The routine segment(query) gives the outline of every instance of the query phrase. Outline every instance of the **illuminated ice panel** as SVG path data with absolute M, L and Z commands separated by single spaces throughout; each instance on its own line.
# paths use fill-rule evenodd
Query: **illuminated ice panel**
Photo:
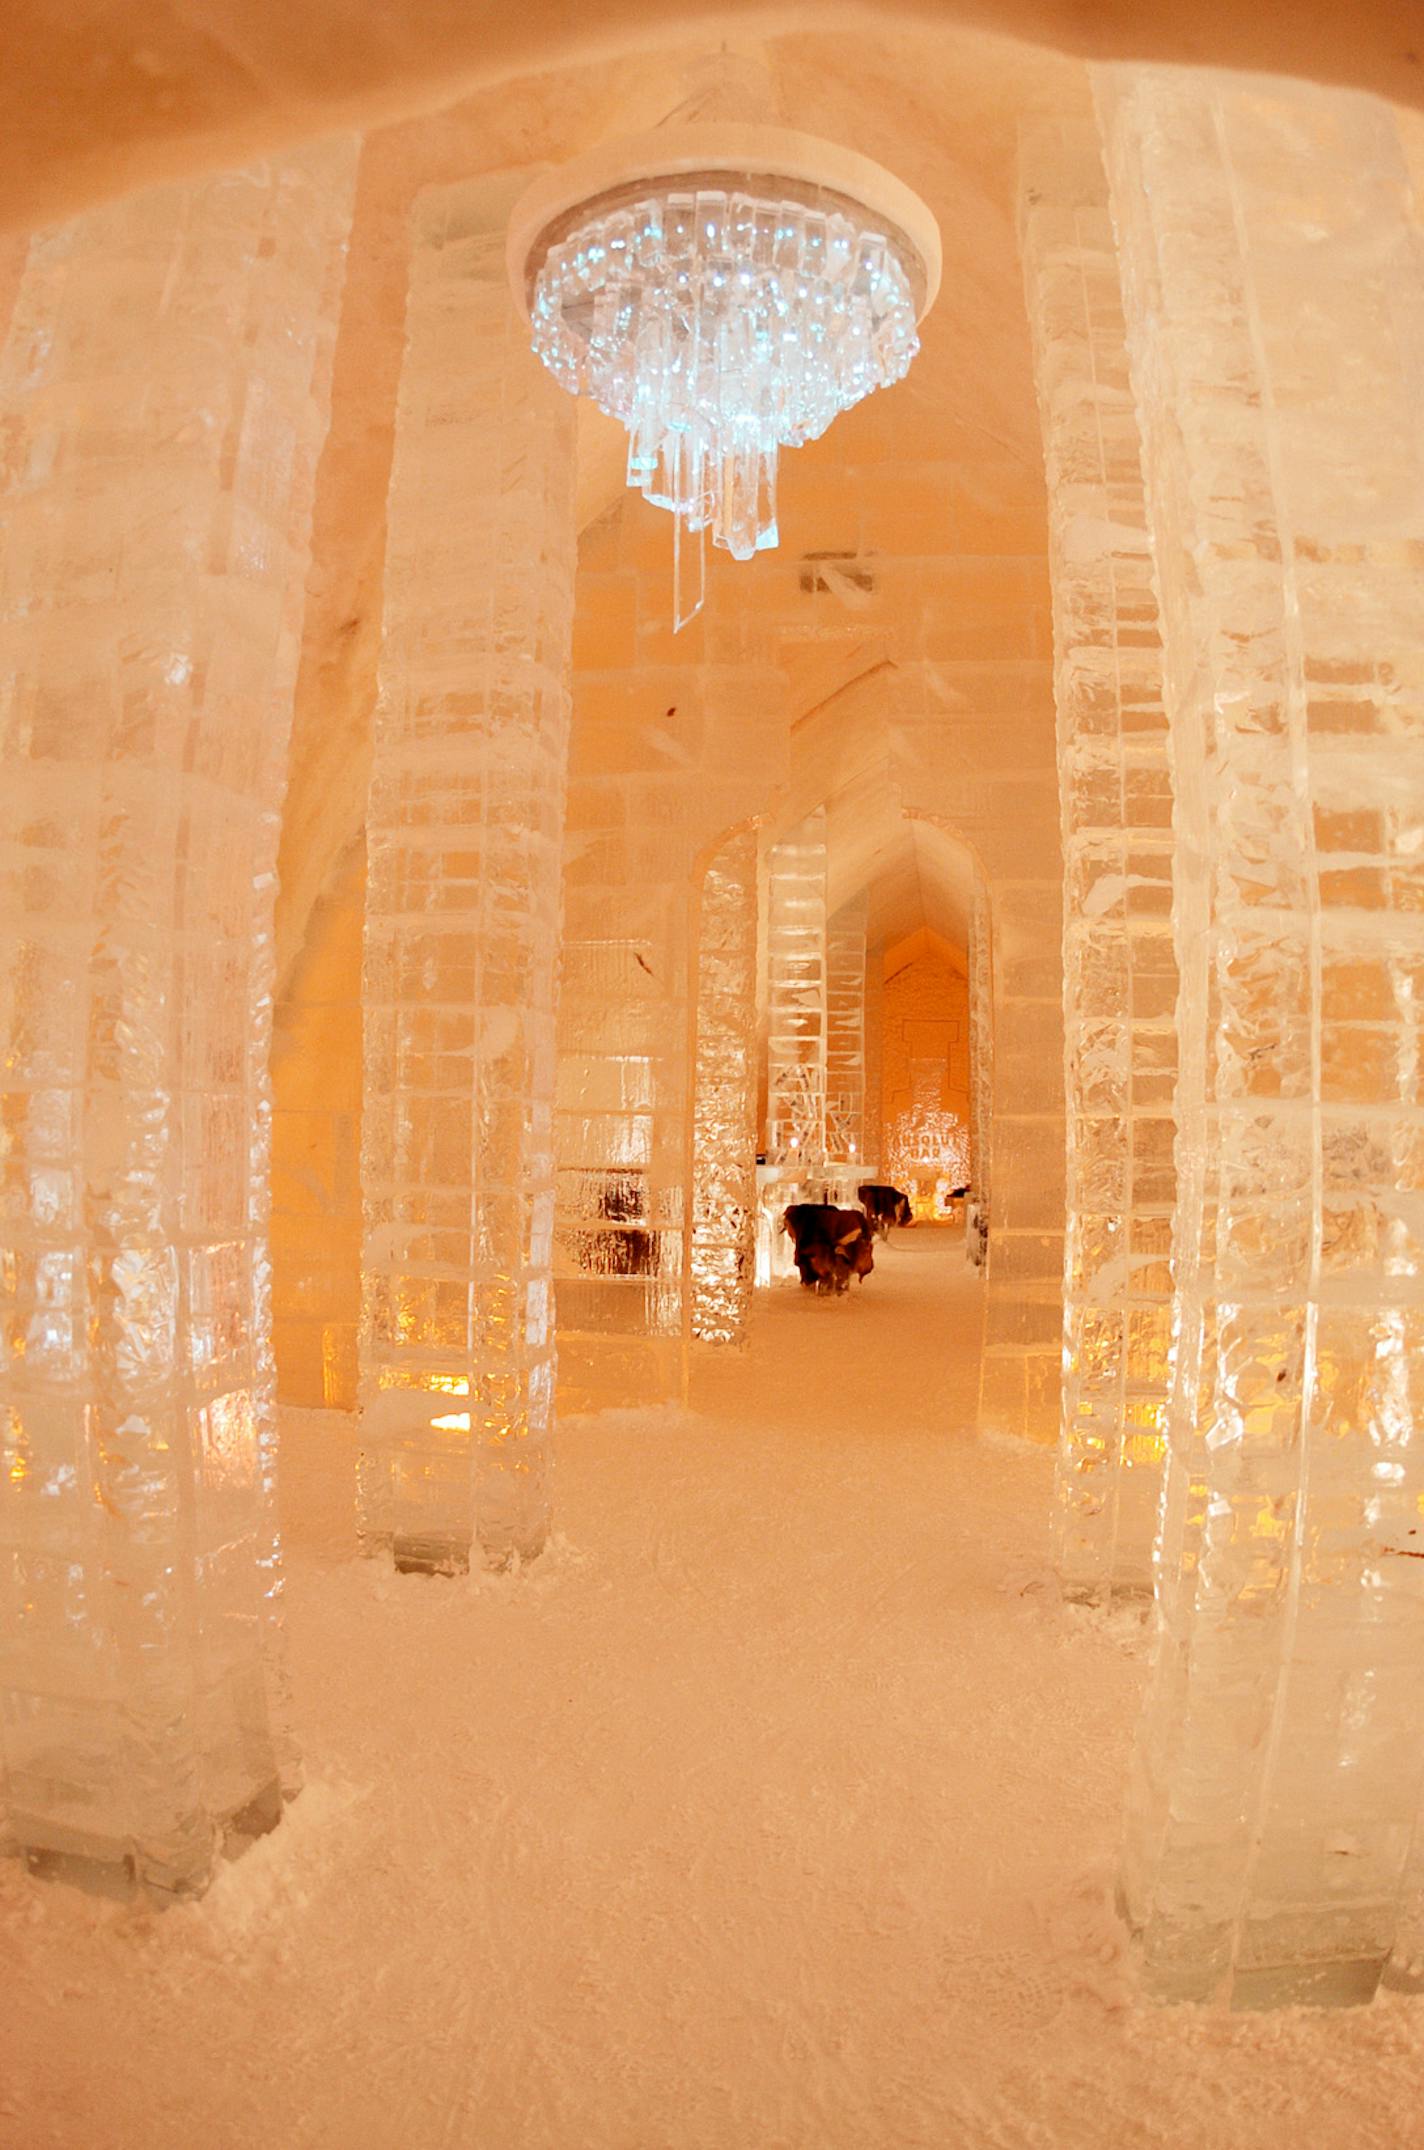
M 323 434 L 356 156 L 349 141 L 118 201 L 34 238 L 0 367 L 5 543 L 0 612 L 0 1799 L 4 1840 L 38 1865 L 107 1887 L 196 1890 L 209 1879 L 218 1844 L 271 1827 L 298 1778 L 283 1720 L 267 1222 L 273 887 L 317 459 Z
M 1172 1356 L 1170 1238 L 1174 1191 L 1175 963 L 1171 940 L 1171 807 L 1158 619 L 1115 245 L 1099 141 L 1090 123 L 1042 122 L 1026 127 L 1020 150 L 1020 234 L 1047 473 L 1065 894 L 1064 1017 L 1067 1196 L 1064 1286 L 1062 1423 L 1056 1486 L 1057 1561 L 1068 1592 L 1086 1598 L 1150 1589 Z
M 1181 1319 L 1161 1557 L 1161 1645 L 1133 1773 L 1123 1894 L 1156 1992 L 1244 2004 L 1367 1999 L 1391 1950 L 1419 1796 L 1424 1679 L 1424 1566 L 1416 1558 L 1424 1485 L 1424 1123 L 1417 986 L 1424 865 L 1424 461 L 1420 244 L 1393 116 L 1370 98 L 1293 82 L 1113 68 L 1096 71 L 1158 577 L 1178 835 L 1174 918 L 1180 967 L 1178 1209 L 1174 1253 Z
M 478 1557 L 495 1568 L 538 1555 L 548 1532 L 547 1454 L 553 1404 L 552 1241 L 555 1038 L 575 535 L 573 409 L 531 356 L 503 283 L 503 219 L 517 182 L 480 180 L 427 191 L 417 205 L 388 518 L 384 625 L 367 827 L 368 870 L 365 924 L 360 1529 L 366 1551 L 389 1551 L 399 1568 L 451 1572 Z

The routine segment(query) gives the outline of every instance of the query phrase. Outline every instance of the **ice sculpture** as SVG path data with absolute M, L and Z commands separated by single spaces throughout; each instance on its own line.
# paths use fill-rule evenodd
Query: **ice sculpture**
M 825 1142 L 829 1159 L 861 1166 L 865 1155 L 865 1058 L 867 899 L 864 894 L 839 908 L 826 931 L 826 1037 Z
M 365 1550 L 390 1549 L 398 1567 L 451 1573 L 468 1565 L 473 1543 L 494 1568 L 538 1554 L 548 1531 L 547 1447 L 553 1403 L 552 1257 L 555 1022 L 575 534 L 573 409 L 534 361 L 504 286 L 503 231 L 514 183 L 480 180 L 426 191 L 417 204 L 389 510 L 382 654 L 369 805 L 365 964 L 360 1529 Z
M 1179 1334 L 1161 1558 L 1161 1648 L 1134 1767 L 1123 1894 L 1156 1992 L 1246 2004 L 1367 1998 L 1390 1951 L 1419 1792 L 1424 1640 L 1421 1564 L 1424 1170 L 1417 999 L 1424 809 L 1420 708 L 1424 687 L 1423 275 L 1394 118 L 1373 100 L 1299 83 L 1157 70 L 1096 70 L 1158 578 L 1178 829 L 1175 927 L 1181 970 L 1177 1268 Z
M 38 1865 L 112 1889 L 136 1882 L 161 1895 L 205 1886 L 219 1843 L 269 1829 L 298 1776 L 281 1722 L 280 1569 L 273 1500 L 274 1412 L 266 1241 L 273 885 L 317 455 L 323 435 L 356 151 L 346 141 L 119 201 L 33 239 L 4 357 L 6 579 L 0 603 L 0 1067 L 4 1067 L 0 1278 L 0 1707 L 5 1842 Z
M 743 1343 L 752 1287 L 756 1210 L 757 1066 L 757 918 L 758 846 L 754 828 L 738 831 L 717 851 L 705 873 L 698 912 L 692 1231 L 691 1235 L 692 1333 L 700 1341 L 722 1344 Z
M 971 1264 L 982 1269 L 987 1264 L 989 1243 L 993 1028 L 990 907 L 987 890 L 981 880 L 976 882 L 968 952 L 969 992 L 970 1098 L 969 1140 L 971 1193 L 966 1206 L 966 1251 Z
M 1055 1500 L 1059 1570 L 1069 1594 L 1090 1599 L 1150 1587 L 1170 1375 L 1176 967 L 1171 942 L 1171 794 L 1166 755 L 1160 645 L 1135 408 L 1129 383 L 1116 253 L 1099 142 L 1089 121 L 1035 124 L 1021 140 L 1021 241 L 1048 481 L 1065 892 L 1064 973 L 1067 1159 L 1062 1428 Z
M 769 660 L 770 638 L 748 634 L 728 603 L 726 659 L 708 649 L 718 629 L 700 622 L 679 638 L 691 661 L 671 663 L 662 530 L 634 499 L 609 535 L 612 564 L 580 568 L 590 622 L 636 620 L 638 631 L 608 642 L 591 633 L 577 674 L 564 890 L 563 980 L 559 1017 L 556 1265 L 561 1397 L 571 1409 L 665 1400 L 684 1393 L 692 1325 L 694 1086 L 691 1040 L 696 969 L 695 899 L 710 859 L 738 826 L 763 810 L 786 769 L 785 681 Z
M 911 1062 L 914 1097 L 908 1110 L 896 1116 L 886 1133 L 885 1162 L 890 1182 L 910 1195 L 916 1218 L 942 1218 L 952 1212 L 951 1194 L 969 1183 L 970 1141 L 968 1125 L 943 1103 L 943 1066 L 942 1062 Z
M 768 887 L 768 1060 L 767 1151 L 769 1162 L 815 1175 L 826 1161 L 827 981 L 826 814 L 822 807 L 771 848 Z

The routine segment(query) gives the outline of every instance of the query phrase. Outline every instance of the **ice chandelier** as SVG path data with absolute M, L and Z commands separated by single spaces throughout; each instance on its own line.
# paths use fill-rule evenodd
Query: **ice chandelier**
M 701 123 L 668 128 L 605 146 L 539 181 L 515 208 L 509 240 L 510 277 L 539 358 L 569 393 L 587 396 L 628 430 L 628 483 L 674 516 L 675 623 L 680 627 L 698 611 L 705 593 L 705 533 L 740 560 L 778 544 L 776 490 L 778 449 L 818 438 L 838 413 L 903 377 L 918 349 L 917 325 L 936 295 L 940 268 L 939 230 L 925 205 L 882 167 L 832 144 L 776 127 Z

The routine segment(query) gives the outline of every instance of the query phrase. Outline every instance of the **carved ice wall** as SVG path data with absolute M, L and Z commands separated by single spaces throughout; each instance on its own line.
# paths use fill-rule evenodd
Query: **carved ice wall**
M 826 928 L 826 1103 L 825 1110 L 827 1157 L 861 1168 L 865 1155 L 867 898 L 864 894 L 840 907 Z
M 5 575 L 0 591 L 0 1216 L 0 1665 L 4 1840 L 58 1871 L 123 1874 L 165 1892 L 203 1887 L 220 1837 L 270 1828 L 298 1777 L 281 1725 L 280 1568 L 274 1509 L 274 1411 L 266 1234 L 273 886 L 317 458 L 323 436 L 356 152 L 346 141 L 120 201 L 33 239 L 3 359 Z
M 768 1060 L 767 1157 L 775 1165 L 821 1170 L 826 1157 L 827 1004 L 827 817 L 822 807 L 771 848 L 768 882 Z
M 1128 373 L 1118 268 L 1099 139 L 1088 121 L 1034 124 L 1022 138 L 1020 232 L 1048 481 L 1065 898 L 1064 955 L 1067 1200 L 1064 1294 L 1062 1430 L 1055 1492 L 1059 1571 L 1072 1596 L 1150 1589 L 1170 1376 L 1176 965 L 1171 944 L 1172 840 L 1159 633 L 1136 413 Z
M 1116 68 L 1096 71 L 1159 585 L 1177 822 L 1176 935 L 1181 970 L 1177 1274 L 1180 1330 L 1161 1556 L 1161 1645 L 1135 1765 L 1123 1894 L 1158 1993 L 1251 2003 L 1367 1998 L 1390 1951 L 1419 1795 L 1424 1689 L 1424 1436 L 1424 1120 L 1419 1093 L 1424 844 L 1424 276 L 1393 116 L 1368 98 L 1282 81 Z
M 493 1567 L 538 1554 L 548 1531 L 547 1454 L 554 1390 L 552 1268 L 555 1027 L 574 569 L 574 407 L 533 358 L 505 287 L 504 226 L 518 178 L 432 189 L 418 201 L 388 520 L 384 628 L 369 805 L 365 954 L 360 1529 L 366 1550 L 391 1549 L 398 1566 L 449 1572 L 467 1566 L 473 1541 Z
M 743 1343 L 753 1281 L 756 1209 L 757 1067 L 757 923 L 758 845 L 754 827 L 737 832 L 716 852 L 705 872 L 697 915 L 697 964 L 691 1273 L 692 1334 L 700 1341 L 727 1344 Z

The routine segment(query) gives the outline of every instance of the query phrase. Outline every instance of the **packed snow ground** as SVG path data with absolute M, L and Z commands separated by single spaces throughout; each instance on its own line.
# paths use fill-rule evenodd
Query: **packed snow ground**
M 310 1781 L 284 1823 L 192 1907 L 141 1915 L 5 1870 L 0 1885 L 0 2143 L 22 2150 L 1202 2150 L 1405 2150 L 1424 2143 L 1424 2002 L 1388 1997 L 1357 2013 L 1246 2018 L 1136 2004 L 1108 1900 L 1124 1764 L 1146 1658 L 1141 1623 L 1059 1606 L 1045 1565 L 1050 1459 L 991 1450 L 972 1438 L 979 1302 L 957 1235 L 922 1230 L 896 1236 L 867 1285 L 839 1303 L 782 1288 L 761 1300 L 752 1350 L 700 1368 L 692 1413 L 600 1414 L 561 1429 L 558 1544 L 524 1577 L 454 1583 L 392 1577 L 351 1558 L 352 1428 L 333 1414 L 289 1414 L 283 1434 L 296 1718 Z

